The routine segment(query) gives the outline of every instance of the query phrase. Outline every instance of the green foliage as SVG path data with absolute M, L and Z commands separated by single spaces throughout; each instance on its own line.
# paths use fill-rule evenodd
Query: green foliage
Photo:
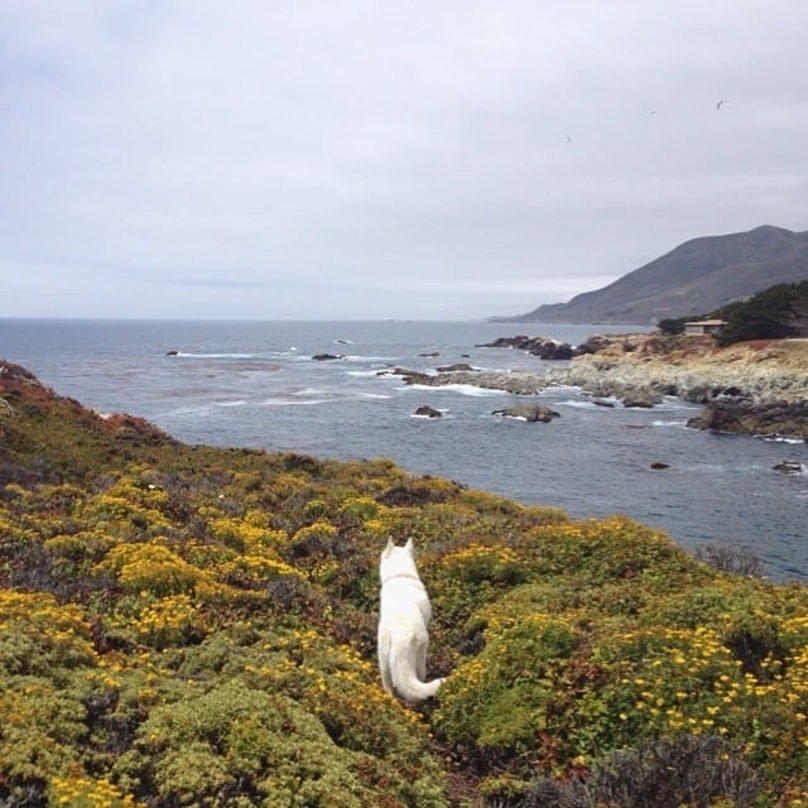
M 730 304 L 720 310 L 719 316 L 727 322 L 716 337 L 718 344 L 723 346 L 741 341 L 761 339 L 779 339 L 792 336 L 804 336 L 808 331 L 808 280 L 799 283 L 789 284 L 779 284 L 759 293 L 747 301 Z
M 122 782 L 135 787 L 145 782 L 154 783 L 157 796 L 168 803 L 182 804 L 211 802 L 221 804 L 241 794 L 245 804 L 265 804 L 327 806 L 335 804 L 360 807 L 373 801 L 373 792 L 364 786 L 356 770 L 357 756 L 335 744 L 317 718 L 288 697 L 261 692 L 236 681 L 222 684 L 201 695 L 190 695 L 175 703 L 156 707 L 139 729 L 134 749 L 122 757 L 115 769 Z
M 737 778 L 738 788 L 710 791 L 724 806 L 746 804 L 753 779 L 760 807 L 808 801 L 808 592 L 800 585 L 781 586 L 722 573 L 681 551 L 664 534 L 620 517 L 575 522 L 556 509 L 529 507 L 432 477 L 413 478 L 386 460 L 346 464 L 285 454 L 181 446 L 137 419 L 103 420 L 13 374 L 0 378 L 0 395 L 14 410 L 0 422 L 0 803 L 12 805 L 289 805 L 468 806 L 472 791 L 490 805 L 572 804 L 586 793 L 616 805 L 663 803 L 653 776 L 637 762 L 649 758 L 676 761 L 698 747 L 718 778 Z M 436 700 L 414 713 L 382 690 L 374 659 L 379 553 L 389 536 L 400 542 L 415 536 L 433 610 L 428 676 L 447 676 Z M 604 790 L 608 771 L 627 796 Z
M 685 323 L 696 318 L 690 316 L 674 318 L 666 318 L 661 320 L 657 323 L 657 327 L 663 334 L 672 335 L 683 334 L 685 330 Z

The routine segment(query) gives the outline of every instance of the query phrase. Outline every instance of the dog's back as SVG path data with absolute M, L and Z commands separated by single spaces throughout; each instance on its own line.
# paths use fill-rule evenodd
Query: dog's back
M 382 554 L 380 565 L 381 591 L 380 616 L 378 631 L 378 653 L 381 677 L 385 689 L 409 702 L 417 702 L 435 695 L 443 680 L 439 678 L 426 684 L 426 657 L 428 646 L 428 626 L 431 619 L 431 608 L 426 590 L 419 577 L 415 563 L 413 546 L 411 538 L 404 547 L 396 547 L 390 539 Z

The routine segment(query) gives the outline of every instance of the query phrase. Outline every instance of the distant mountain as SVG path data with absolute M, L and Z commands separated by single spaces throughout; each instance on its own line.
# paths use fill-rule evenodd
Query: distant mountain
M 732 301 L 744 298 L 778 283 L 792 283 L 808 279 L 808 231 L 798 233 L 771 226 L 761 226 L 749 231 L 727 235 L 703 237 L 691 240 L 601 289 L 581 294 L 566 303 L 541 306 L 523 315 L 491 318 L 499 322 L 601 323 L 650 324 L 661 319 L 695 315 L 716 309 Z

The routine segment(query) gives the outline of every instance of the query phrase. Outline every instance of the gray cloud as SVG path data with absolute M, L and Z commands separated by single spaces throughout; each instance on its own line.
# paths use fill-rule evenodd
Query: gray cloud
M 685 0 L 676 4 L 596 0 L 483 3 L 260 2 L 74 3 L 0 1 L 0 280 L 0 316 L 355 317 L 461 317 L 522 311 L 603 285 L 691 237 L 770 224 L 805 230 L 808 216 L 808 57 L 804 44 L 808 6 L 795 0 Z

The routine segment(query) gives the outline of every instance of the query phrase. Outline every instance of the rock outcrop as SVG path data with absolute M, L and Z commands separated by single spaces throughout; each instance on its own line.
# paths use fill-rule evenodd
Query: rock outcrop
M 397 367 L 389 370 L 379 371 L 377 375 L 391 375 L 400 376 L 405 384 L 439 387 L 457 384 L 478 387 L 482 389 L 500 390 L 517 395 L 531 395 L 540 392 L 547 384 L 547 380 L 540 374 L 523 372 L 495 371 L 450 371 L 431 374 Z
M 449 365 L 437 367 L 438 373 L 467 372 L 472 372 L 476 369 L 467 363 L 457 363 Z
M 547 423 L 555 418 L 560 417 L 559 413 L 541 405 L 535 404 L 523 404 L 496 410 L 492 414 L 496 416 L 505 417 L 523 420 L 529 422 L 536 422 Z
M 442 412 L 428 405 L 422 405 L 415 410 L 414 415 L 418 417 L 431 418 L 442 418 Z
M 798 401 L 808 397 L 808 339 L 762 341 L 736 344 L 725 348 L 717 348 L 709 339 L 681 336 L 668 337 L 652 334 L 622 342 L 610 336 L 605 339 L 598 351 L 577 356 L 569 367 L 559 371 L 550 370 L 551 378 L 605 395 L 616 388 L 647 387 L 661 395 L 672 395 L 699 403 L 705 403 L 721 397 L 738 397 L 761 401 Z
M 708 404 L 700 415 L 690 419 L 687 425 L 694 428 L 715 430 L 720 432 L 808 440 L 808 400 L 793 402 L 784 401 L 759 403 L 745 399 L 721 399 Z
M 578 387 L 595 398 L 595 403 L 607 406 L 603 399 L 618 399 L 627 407 L 652 407 L 668 395 L 708 406 L 703 416 L 692 420 L 691 426 L 747 434 L 803 439 L 808 431 L 808 339 L 770 340 L 736 344 L 725 348 L 717 348 L 710 338 L 648 334 L 610 335 L 591 336 L 577 351 L 575 358 L 563 367 L 554 366 L 541 373 L 518 371 L 479 371 L 458 365 L 444 367 L 434 374 L 397 368 L 379 372 L 401 376 L 404 383 L 428 386 L 467 385 L 504 391 L 516 395 L 534 395 L 549 387 L 558 385 Z
M 499 338 L 490 343 L 482 344 L 475 347 L 512 348 L 522 350 L 546 360 L 570 360 L 573 356 L 573 349 L 571 345 L 545 336 L 538 336 L 518 335 L 514 337 L 505 337 Z
M 771 468 L 774 470 L 784 474 L 801 474 L 808 471 L 808 467 L 797 461 L 790 461 L 786 460 L 776 464 Z

